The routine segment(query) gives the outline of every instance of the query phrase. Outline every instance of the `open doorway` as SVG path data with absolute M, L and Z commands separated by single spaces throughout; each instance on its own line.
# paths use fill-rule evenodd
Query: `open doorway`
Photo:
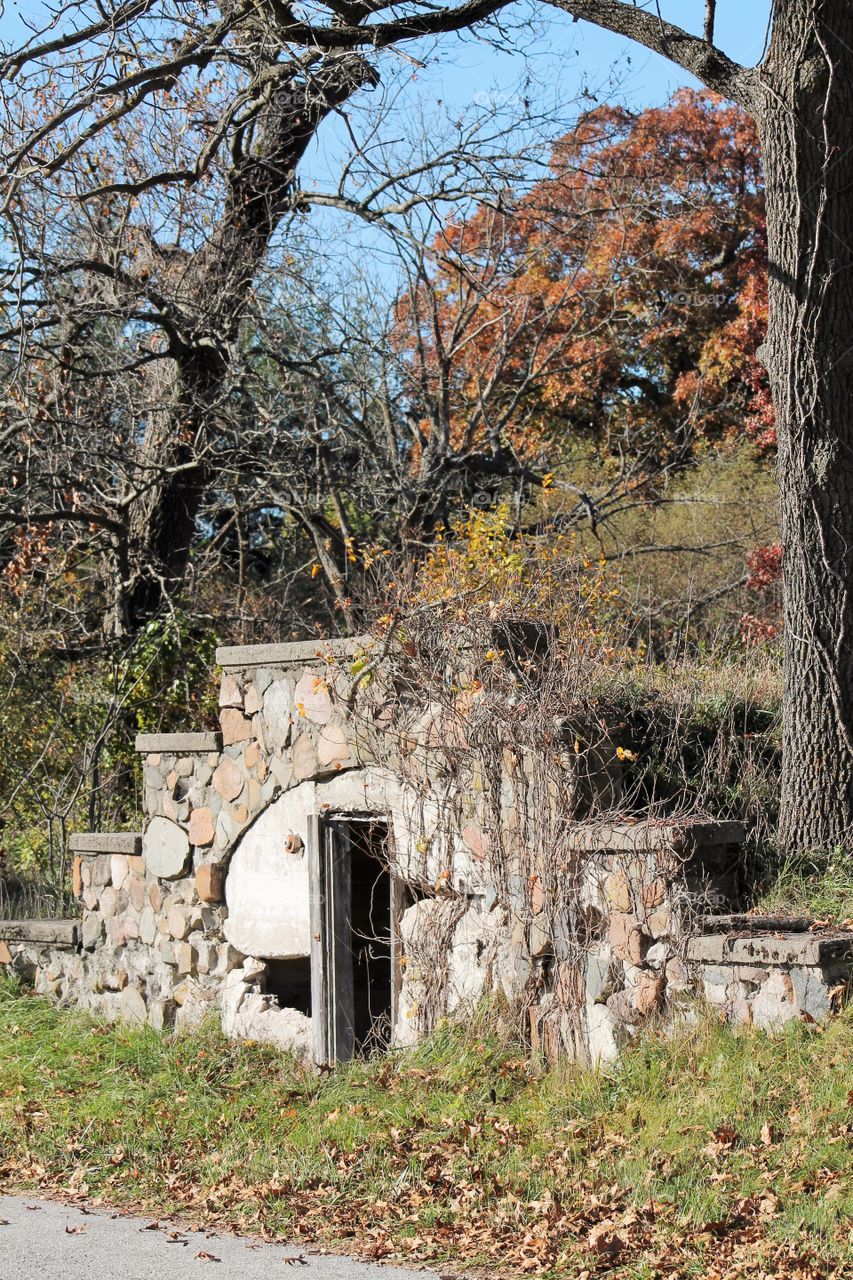
M 389 871 L 388 824 L 372 815 L 332 814 L 316 818 L 309 833 L 312 901 L 312 1005 L 315 1034 L 315 1055 L 319 1063 L 328 1064 L 350 1060 L 355 1055 L 385 1050 L 389 1047 L 396 1009 L 399 966 L 397 931 L 398 883 Z

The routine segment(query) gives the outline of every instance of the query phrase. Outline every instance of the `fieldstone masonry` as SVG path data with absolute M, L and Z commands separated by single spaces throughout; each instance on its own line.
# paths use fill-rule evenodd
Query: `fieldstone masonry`
M 217 732 L 139 735 L 136 746 L 143 758 L 145 818 L 142 833 L 81 833 L 72 837 L 74 891 L 82 906 L 80 921 L 0 922 L 0 961 L 33 982 L 37 991 L 104 1016 L 157 1027 L 188 1026 L 215 1009 L 227 1034 L 272 1042 L 308 1058 L 312 1052 L 312 1018 L 296 1008 L 283 1008 L 268 989 L 271 964 L 308 958 L 312 944 L 309 827 L 316 814 L 372 814 L 388 823 L 391 871 L 410 892 L 399 919 L 399 987 L 392 1044 L 412 1043 L 441 1017 L 463 1017 L 486 996 L 524 1010 L 533 1047 L 549 1054 L 569 1051 L 594 1062 L 610 1059 L 647 1020 L 678 1012 L 698 993 L 730 1019 L 773 1030 L 791 1018 L 825 1019 L 846 995 L 853 969 L 853 934 L 809 932 L 806 921 L 780 934 L 778 923 L 720 916 L 720 904 L 736 901 L 737 850 L 745 835 L 739 824 L 704 820 L 579 822 L 566 812 L 566 851 L 577 871 L 570 900 L 551 881 L 524 810 L 551 810 L 562 802 L 553 786 L 531 801 L 542 764 L 533 748 L 503 761 L 494 780 L 477 765 L 448 770 L 435 753 L 461 731 L 437 706 L 411 705 L 404 724 L 391 724 L 380 681 L 368 700 L 368 714 L 353 715 L 353 692 L 375 660 L 375 641 L 368 639 L 221 649 L 220 725 Z M 605 741 L 583 782 L 613 807 L 619 802 L 621 782 L 617 757 Z M 487 794 L 499 818 L 497 833 L 485 820 Z

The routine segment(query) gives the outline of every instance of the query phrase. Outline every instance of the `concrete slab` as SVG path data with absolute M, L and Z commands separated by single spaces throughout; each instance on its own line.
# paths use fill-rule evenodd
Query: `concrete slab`
M 249 669 L 255 667 L 285 667 L 321 661 L 327 656 L 335 658 L 345 658 L 362 652 L 376 643 L 375 638 L 369 635 L 352 637 L 324 640 L 312 640 L 275 644 L 265 644 L 241 646 L 224 646 L 216 649 L 216 661 L 222 668 L 235 669 Z
M 142 849 L 142 833 L 127 833 L 77 832 L 70 835 L 69 846 L 72 852 L 80 856 L 108 854 L 123 854 L 131 856 L 140 856 Z
M 197 753 L 207 753 L 221 750 L 222 744 L 221 734 L 214 732 L 188 732 L 186 733 L 140 733 L 135 737 L 135 750 L 139 753 L 174 754 L 179 755 Z

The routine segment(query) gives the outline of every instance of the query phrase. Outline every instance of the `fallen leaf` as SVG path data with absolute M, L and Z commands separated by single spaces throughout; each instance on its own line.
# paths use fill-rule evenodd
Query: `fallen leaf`
M 202 1250 L 195 1255 L 196 1260 L 201 1260 L 207 1262 L 212 1262 L 217 1263 L 221 1262 L 221 1258 Z

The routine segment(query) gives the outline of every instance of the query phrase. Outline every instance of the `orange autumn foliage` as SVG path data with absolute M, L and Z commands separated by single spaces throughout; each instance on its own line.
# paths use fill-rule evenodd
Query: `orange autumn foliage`
M 634 114 L 623 107 L 605 106 L 588 113 L 554 146 L 548 175 L 524 193 L 508 196 L 499 208 L 479 207 L 469 218 L 449 222 L 435 241 L 418 285 L 397 303 L 397 343 L 421 376 L 412 378 L 412 405 L 427 433 L 437 420 L 432 400 L 444 400 L 453 447 L 500 438 L 522 456 L 540 454 L 544 443 L 581 436 L 597 440 L 605 454 L 632 454 L 653 467 L 684 461 L 709 443 L 750 435 L 763 447 L 773 444 L 773 418 L 764 370 L 755 357 L 766 327 L 766 246 L 760 153 L 754 124 L 740 110 L 709 93 L 682 90 L 666 106 Z

